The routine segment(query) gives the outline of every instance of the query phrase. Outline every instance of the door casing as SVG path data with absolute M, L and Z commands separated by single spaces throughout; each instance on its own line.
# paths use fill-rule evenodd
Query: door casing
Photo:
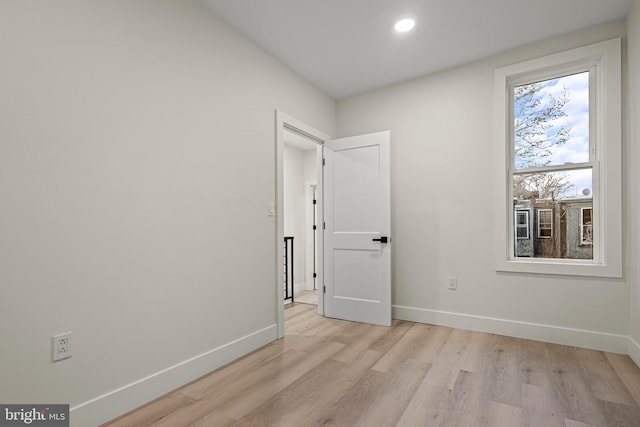
M 285 333 L 284 324 L 284 291 L 283 287 L 284 279 L 284 270 L 283 266 L 284 252 L 283 248 L 284 232 L 284 185 L 283 174 L 284 130 L 287 129 L 304 136 L 317 143 L 316 153 L 317 171 L 317 212 L 323 212 L 322 197 L 322 147 L 325 141 L 331 140 L 330 136 L 319 130 L 281 111 L 275 110 L 276 132 L 276 247 L 276 291 L 277 339 L 283 338 Z M 322 268 L 317 268 L 318 298 L 318 313 L 324 316 L 324 308 L 321 284 L 323 283 Z M 322 258 L 322 232 L 317 234 L 318 256 L 317 262 L 319 266 L 323 265 Z M 322 222 L 321 214 L 317 224 Z

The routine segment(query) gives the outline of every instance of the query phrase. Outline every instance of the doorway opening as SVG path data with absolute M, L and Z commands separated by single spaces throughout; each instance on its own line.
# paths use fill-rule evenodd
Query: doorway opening
M 330 139 L 328 135 L 284 113 L 276 111 L 276 159 L 277 233 L 276 265 L 278 338 L 284 337 L 284 303 L 300 302 L 315 303 L 319 314 L 324 314 L 322 293 L 318 296 L 318 289 L 322 288 L 322 237 L 321 228 L 322 198 L 322 144 Z
M 284 263 L 285 282 L 284 287 L 285 293 L 284 304 L 290 304 L 295 302 L 317 304 L 317 295 L 315 291 L 315 285 L 317 274 L 315 256 L 317 252 L 316 237 L 317 226 L 314 222 L 316 200 L 313 196 L 317 187 L 318 166 L 316 156 L 317 143 L 306 136 L 289 129 L 284 129 L 283 134 L 284 149 L 283 154 L 283 160 L 284 242 L 285 246 Z

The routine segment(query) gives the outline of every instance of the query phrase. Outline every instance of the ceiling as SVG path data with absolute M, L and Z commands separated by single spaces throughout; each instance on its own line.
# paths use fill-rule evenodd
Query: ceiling
M 525 44 L 588 27 L 624 18 L 633 0 L 329 0 L 198 0 L 221 18 L 296 72 L 333 97 L 340 98 L 442 70 L 483 58 Z M 417 21 L 413 32 L 400 34 L 392 29 L 397 19 L 411 17 Z

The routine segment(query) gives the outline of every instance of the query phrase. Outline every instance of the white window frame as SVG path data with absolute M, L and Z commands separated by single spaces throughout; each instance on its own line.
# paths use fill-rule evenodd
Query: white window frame
M 496 271 L 622 278 L 622 229 L 621 158 L 622 110 L 621 83 L 621 38 L 602 42 L 496 69 L 495 74 L 494 123 L 494 160 L 495 200 L 496 212 L 494 224 Z M 592 119 L 590 125 L 590 165 L 593 169 L 593 202 L 592 219 L 594 236 L 592 260 L 515 257 L 514 246 L 513 211 L 512 183 L 513 175 L 513 133 L 512 106 L 514 85 L 566 75 L 580 70 L 590 70 L 590 109 Z
M 593 246 L 593 208 L 591 207 L 582 207 L 580 211 L 579 228 L 580 226 L 580 245 L 587 246 Z M 591 210 L 591 224 L 590 224 L 592 231 L 591 233 L 592 237 L 592 241 L 585 241 L 584 234 L 584 226 L 585 228 L 584 219 L 584 210 Z
M 541 208 L 537 209 L 537 237 L 541 239 L 551 239 L 553 236 L 553 210 L 548 208 Z M 540 231 L 544 228 L 541 227 L 541 219 L 540 221 L 541 216 L 541 212 L 549 212 L 550 214 L 549 219 L 550 217 L 549 225 L 548 229 L 550 230 L 549 236 L 542 236 Z
M 515 235 L 517 240 L 530 240 L 530 214 L 529 210 L 525 210 L 521 209 L 520 210 L 516 209 L 514 218 L 515 224 L 515 231 L 516 235 Z M 524 214 L 526 221 L 526 225 L 520 226 L 518 222 L 518 215 Z M 526 237 L 518 237 L 517 232 L 518 228 L 526 228 Z

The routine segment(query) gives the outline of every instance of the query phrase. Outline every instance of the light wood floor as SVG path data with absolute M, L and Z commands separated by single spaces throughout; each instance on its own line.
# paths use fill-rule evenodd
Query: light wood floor
M 317 306 L 318 302 L 318 299 L 317 290 L 309 290 L 305 291 L 302 291 L 295 295 L 295 302 L 297 303 L 312 304 Z
M 323 318 L 315 314 L 315 305 L 295 304 L 286 309 L 286 337 L 268 345 L 198 380 L 107 424 L 111 427 L 122 426 L 349 426 L 485 426 L 498 427 L 526 426 L 539 427 L 640 426 L 640 370 L 628 356 L 437 326 L 397 321 L 389 328 Z

